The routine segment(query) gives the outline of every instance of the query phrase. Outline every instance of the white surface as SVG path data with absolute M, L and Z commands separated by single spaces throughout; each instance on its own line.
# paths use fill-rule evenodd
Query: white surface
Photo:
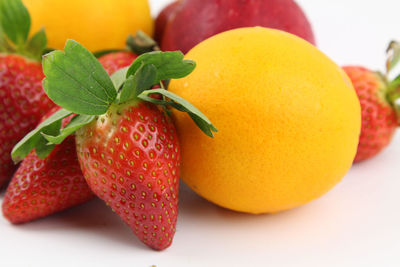
M 231 212 L 217 207 L 201 199 L 185 187 L 181 186 L 179 221 L 174 243 L 167 251 L 155 252 L 142 245 L 125 225 L 101 201 L 97 200 L 54 216 L 21 226 L 13 226 L 0 217 L 0 266 L 48 267 L 81 266 L 150 266 L 154 264 L 158 267 L 175 266 L 303 266 L 311 267 L 342 266 L 382 266 L 389 267 L 400 266 L 400 214 L 399 210 L 400 196 L 400 136 L 398 133 L 393 144 L 383 153 L 374 159 L 354 167 L 340 184 L 325 196 L 301 208 L 275 215 L 253 216 Z M 363 64 L 372 68 L 383 67 L 384 50 L 388 40 L 399 37 L 398 14 L 400 4 L 399 0 L 363 1 L 355 0 L 341 1 L 299 0 L 313 23 L 319 47 L 340 64 Z M 167 1 L 153 0 L 154 13 Z

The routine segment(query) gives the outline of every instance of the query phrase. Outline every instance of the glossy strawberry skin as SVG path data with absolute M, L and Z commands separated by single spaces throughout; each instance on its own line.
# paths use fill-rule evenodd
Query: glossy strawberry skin
M 154 105 L 140 102 L 141 103 L 129 103 L 111 107 L 107 114 L 102 116 L 96 121 L 77 131 L 76 135 L 78 155 L 85 178 L 93 192 L 107 203 L 130 227 L 142 242 L 154 249 L 161 250 L 170 246 L 174 235 L 177 217 L 178 195 L 180 164 L 180 148 L 174 126 L 169 118 Z
M 356 91 L 362 107 L 362 129 L 355 162 L 360 162 L 372 158 L 389 145 L 398 125 L 395 110 L 384 100 L 385 96 L 385 85 L 384 83 L 378 74 L 363 67 L 355 66 L 348 66 L 343 68 L 344 70 L 350 78 Z
M 64 142 L 57 146 L 46 159 L 41 159 L 32 151 L 21 163 L 13 177 L 7 189 L 2 206 L 4 216 L 11 222 L 15 224 L 29 222 L 69 208 L 85 202 L 89 200 L 94 196 L 87 184 L 84 178 L 78 161 L 74 136 L 69 136 Z M 70 117 L 63 120 L 64 127 L 71 119 Z M 60 108 L 56 108 L 50 111 L 46 118 Z
M 108 54 L 107 54 L 103 56 L 98 59 L 99 61 L 103 66 L 106 70 L 109 75 L 111 75 L 115 72 L 120 69 L 131 65 L 133 61 L 137 58 L 137 55 L 131 52 L 116 52 Z
M 42 88 L 42 80 L 44 77 L 40 63 L 30 61 L 21 56 L 0 54 L 0 150 L 0 187 L 6 183 L 11 177 L 16 168 L 11 159 L 10 154 L 14 145 L 30 131 L 35 128 L 39 120 L 55 105 L 46 95 Z

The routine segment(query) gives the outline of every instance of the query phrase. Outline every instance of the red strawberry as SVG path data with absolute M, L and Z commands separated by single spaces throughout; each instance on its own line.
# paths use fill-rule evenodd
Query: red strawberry
M 86 183 L 79 165 L 76 149 L 74 136 L 70 136 L 60 144 L 56 146 L 49 156 L 44 159 L 40 159 L 33 151 L 24 159 L 16 172 L 7 189 L 2 206 L 4 215 L 11 223 L 25 223 L 69 208 L 87 201 L 93 197 L 93 194 Z M 48 117 L 60 108 L 56 108 L 49 112 Z M 71 119 L 70 117 L 63 120 L 65 126 Z
M 93 192 L 107 203 L 133 230 L 144 243 L 156 249 L 164 249 L 170 245 L 175 232 L 175 226 L 177 218 L 180 154 L 180 149 L 174 126 L 168 116 L 151 104 L 138 103 L 138 104 L 129 103 L 125 105 L 112 107 L 109 111 L 94 122 L 77 132 L 77 150 L 85 178 Z
M 348 66 L 343 68 L 351 80 L 359 98 L 362 109 L 362 129 L 355 162 L 364 161 L 376 155 L 384 149 L 391 141 L 396 129 L 399 124 L 399 120 L 395 108 L 397 96 L 393 98 L 392 95 L 400 93 L 396 82 L 392 83 L 388 82 L 388 78 L 381 74 L 359 66 Z M 390 70 L 393 66 L 387 69 Z
M 49 111 L 55 105 L 46 95 L 42 88 L 41 82 L 44 77 L 39 59 L 46 45 L 44 32 L 38 32 L 29 42 L 27 39 L 28 32 L 24 31 L 24 24 L 29 22 L 29 15 L 19 0 L 3 0 L 0 9 L 0 28 L 3 27 L 4 31 L 0 31 L 0 145 L 0 187 L 6 183 L 12 175 L 16 167 L 13 163 L 10 156 L 11 151 L 14 145 L 31 130 L 35 128 L 41 117 Z M 25 36 L 22 40 L 14 38 L 14 34 Z M 13 13 L 14 17 L 4 16 L 5 12 Z M 9 26 L 13 24 L 17 24 L 17 32 L 14 26 Z M 18 20 L 21 15 L 23 17 L 22 22 Z M 36 40 L 36 44 L 32 44 L 32 39 Z M 23 14 L 27 15 L 26 19 Z M 11 4 L 13 1 L 15 5 Z
M 85 202 L 93 197 L 93 194 L 89 188 L 82 174 L 76 153 L 75 140 L 73 136 L 69 136 L 62 144 L 58 145 L 54 151 L 45 159 L 40 159 L 33 151 L 28 155 L 21 164 L 14 176 L 7 190 L 3 204 L 3 213 L 12 223 L 21 223 L 31 221 L 69 208 Z M 118 52 L 108 54 L 98 59 L 108 73 L 111 74 L 118 70 L 131 64 L 137 56 L 129 52 Z M 47 118 L 60 108 L 56 107 L 44 117 Z M 67 125 L 71 119 L 70 117 L 63 120 L 63 126 Z M 43 90 L 43 95 L 48 99 L 44 92 Z M 54 184 L 53 189 L 49 185 Z M 53 190 L 48 193 L 49 188 Z M 37 179 L 30 179 L 35 176 Z M 62 177 L 59 176 L 60 172 Z
M 35 148 L 37 153 L 48 148 L 36 139 L 43 137 L 51 144 L 58 144 L 76 130 L 76 139 L 78 156 L 84 176 L 90 188 L 113 209 L 143 242 L 152 248 L 158 250 L 164 249 L 171 244 L 175 231 L 177 216 L 180 156 L 179 144 L 174 126 L 166 113 L 166 104 L 189 114 L 200 128 L 208 135 L 212 137 L 212 131 L 217 131 L 208 119 L 198 110 L 183 99 L 164 89 L 150 89 L 164 80 L 184 77 L 193 71 L 195 63 L 189 60 L 184 60 L 182 52 L 155 52 L 143 54 L 136 59 L 129 68 L 120 71 L 118 75 L 113 75 L 111 79 L 93 55 L 77 42 L 70 40 L 66 42 L 65 52 L 55 51 L 44 58 L 43 64 L 46 77 L 43 82 L 47 94 L 58 104 L 65 108 L 48 119 L 19 143 L 13 150 L 13 157 L 16 161 L 26 156 L 28 151 Z M 57 123 L 63 118 L 72 114 L 76 113 L 70 124 L 62 129 Z M 153 94 L 163 95 L 160 99 L 151 98 Z
M 120 69 L 128 66 L 132 64 L 132 63 L 137 57 L 137 55 L 131 52 L 123 51 L 125 52 L 116 52 L 107 54 L 103 56 L 102 56 L 98 59 L 103 66 L 106 70 L 109 75 L 113 74 L 115 72 Z

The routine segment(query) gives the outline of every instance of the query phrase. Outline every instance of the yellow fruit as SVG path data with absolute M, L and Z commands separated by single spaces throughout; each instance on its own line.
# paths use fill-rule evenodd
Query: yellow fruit
M 197 69 L 185 79 L 171 81 L 170 90 L 188 100 L 206 114 L 219 131 L 213 140 L 202 133 L 185 113 L 174 112 L 182 149 L 182 178 L 192 189 L 205 198 L 223 207 L 242 212 L 257 213 L 271 213 L 293 208 L 308 202 L 324 194 L 340 181 L 351 166 L 356 153 L 361 124 L 360 104 L 350 81 L 341 69 L 315 47 L 295 36 L 275 30 L 257 27 L 237 29 L 217 35 L 203 42 L 191 50 L 185 57 L 197 61 Z
M 63 49 L 67 39 L 72 39 L 81 43 L 91 51 L 96 51 L 110 49 L 124 48 L 126 39 L 129 34 L 135 34 L 139 29 L 150 35 L 153 35 L 153 21 L 150 12 L 148 0 L 70 0 L 66 1 L 62 0 L 23 0 L 31 15 L 32 19 L 32 32 L 37 32 L 40 28 L 45 27 L 49 43 L 48 46 L 57 49 Z

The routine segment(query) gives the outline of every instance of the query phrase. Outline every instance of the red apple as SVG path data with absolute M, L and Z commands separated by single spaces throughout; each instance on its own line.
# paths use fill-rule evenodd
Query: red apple
M 157 18 L 155 22 L 155 33 L 154 37 L 157 42 L 161 42 L 165 28 L 168 22 L 176 10 L 179 5 L 181 1 L 175 1 L 166 6 L 160 13 Z
M 294 34 L 314 44 L 316 44 L 311 26 L 303 11 L 293 0 L 183 0 L 168 21 L 164 31 L 161 46 L 162 50 L 171 51 L 176 50 L 180 50 L 185 53 L 197 44 L 206 39 L 214 35 L 234 28 L 260 26 L 278 29 Z

